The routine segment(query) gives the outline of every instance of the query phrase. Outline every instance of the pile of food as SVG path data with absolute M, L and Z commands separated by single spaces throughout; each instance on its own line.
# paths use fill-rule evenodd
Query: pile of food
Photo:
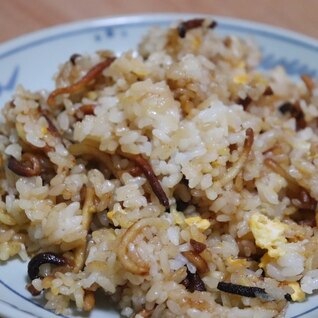
M 55 91 L 32 93 L 19 86 L 12 100 L 4 106 L 0 140 L 1 156 L 0 260 L 5 261 L 17 254 L 28 263 L 29 291 L 47 299 L 46 308 L 68 315 L 74 305 L 78 310 L 89 311 L 93 309 L 97 292 L 117 304 L 122 317 L 284 317 L 288 302 L 301 302 L 318 287 L 318 240 L 316 211 L 318 196 L 318 84 L 306 74 L 295 82 L 280 67 L 263 74 L 257 68 L 260 58 L 258 48 L 250 41 L 231 36 L 221 37 L 217 35 L 217 22 L 195 18 L 168 29 L 153 28 L 138 47 L 138 54 L 129 51 L 118 56 L 107 50 L 90 56 L 75 54 L 57 71 Z

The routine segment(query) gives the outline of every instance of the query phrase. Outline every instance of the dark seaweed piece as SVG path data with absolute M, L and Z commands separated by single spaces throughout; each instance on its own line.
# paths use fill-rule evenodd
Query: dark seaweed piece
M 40 253 L 36 255 L 32 258 L 28 264 L 28 275 L 31 280 L 33 280 L 39 277 L 39 267 L 43 264 L 48 264 L 46 263 L 53 264 L 59 266 L 67 265 L 65 264 L 67 263 L 65 258 L 55 253 L 47 252 L 43 253 Z
M 304 116 L 304 114 L 298 102 L 294 103 L 294 104 L 290 102 L 285 102 L 278 108 L 281 113 L 284 114 L 288 113 L 292 116 L 291 117 L 295 118 L 296 122 L 296 130 L 304 129 L 307 125 Z
M 232 155 L 232 152 L 238 149 L 238 145 L 236 143 L 234 144 L 230 144 L 229 147 L 230 152 Z
M 217 27 L 218 24 L 217 21 L 212 21 L 208 26 L 208 28 L 215 29 L 213 28 Z
M 192 293 L 192 292 L 197 291 L 206 291 L 206 287 L 205 287 L 204 283 L 197 272 L 196 273 L 192 273 L 189 271 L 187 271 L 187 276 L 182 282 L 182 283 L 186 288 L 186 289 Z
M 179 199 L 177 199 L 176 202 L 176 207 L 177 211 L 179 211 L 183 212 L 189 205 L 190 204 Z
M 70 59 L 69 59 L 73 66 L 74 65 L 76 64 L 76 59 L 80 57 L 81 57 L 81 55 L 76 53 L 74 55 L 73 53 L 70 57 Z
M 270 96 L 274 94 L 274 93 L 271 87 L 269 86 L 268 85 L 263 94 L 265 96 Z
M 290 102 L 287 102 L 283 103 L 283 104 L 278 107 L 280 108 L 278 108 L 281 113 L 284 114 L 285 114 L 292 111 L 293 107 L 293 104 Z
M 235 284 L 224 282 L 219 282 L 217 286 L 217 288 L 221 291 L 246 297 L 254 298 L 257 297 L 262 299 L 263 300 L 268 301 L 272 301 L 273 300 L 271 296 L 266 293 L 264 288 L 254 287 L 250 286 L 246 286 Z M 286 293 L 285 298 L 287 301 L 291 301 L 291 295 Z
M 248 95 L 247 97 L 243 99 L 241 98 L 240 98 L 237 100 L 237 104 L 242 105 L 244 110 L 246 110 L 248 106 L 249 106 L 252 101 L 252 100 Z
M 235 284 L 223 282 L 219 282 L 217 286 L 217 288 L 221 291 L 233 294 L 240 295 L 246 297 L 250 297 L 255 298 L 257 292 L 257 294 L 261 294 L 265 293 L 265 289 L 257 287 L 244 286 L 242 285 Z
M 299 224 L 299 225 L 312 227 L 313 228 L 317 226 L 317 225 L 316 221 L 315 216 L 312 212 L 313 211 L 309 211 L 309 212 L 311 215 L 311 217 L 300 219 L 299 221 L 295 220 L 295 222 Z M 304 213 L 308 212 L 305 209 Z
M 193 19 L 186 21 L 181 22 L 177 28 L 178 34 L 180 38 L 184 38 L 186 36 L 186 32 L 192 29 L 194 29 L 202 26 L 204 21 L 204 19 L 200 18 L 195 18 L 197 19 Z M 208 28 L 214 29 L 217 25 L 217 22 L 216 21 L 212 21 L 208 26 Z
M 185 289 L 188 289 L 190 285 L 190 279 L 188 274 L 186 277 L 181 283 L 182 284 L 187 288 Z

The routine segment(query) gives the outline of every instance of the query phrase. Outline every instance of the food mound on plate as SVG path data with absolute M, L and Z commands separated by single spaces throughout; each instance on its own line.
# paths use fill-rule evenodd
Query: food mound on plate
M 114 302 L 123 317 L 283 317 L 289 302 L 301 302 L 318 287 L 318 241 L 316 212 L 318 195 L 318 94 L 317 83 L 307 75 L 292 80 L 280 66 L 265 73 L 258 70 L 260 55 L 258 49 L 251 41 L 233 36 L 220 37 L 217 33 L 217 22 L 195 18 L 168 29 L 153 28 L 139 45 L 138 52 L 127 52 L 118 56 L 107 50 L 89 56 L 74 54 L 56 73 L 56 90 L 34 93 L 19 87 L 11 101 L 3 109 L 4 122 L 1 126 L 1 163 L 0 260 L 6 261 L 17 254 L 29 264 L 24 267 L 29 277 L 27 290 L 46 299 L 46 308 L 69 315 L 74 307 L 81 311 L 93 311 L 97 292 L 105 300 Z

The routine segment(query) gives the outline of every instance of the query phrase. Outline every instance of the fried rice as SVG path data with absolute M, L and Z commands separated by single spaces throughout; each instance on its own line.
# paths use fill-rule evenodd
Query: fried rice
M 5 261 L 18 255 L 28 263 L 29 284 L 25 287 L 33 294 L 46 299 L 46 307 L 58 313 L 71 314 L 74 307 L 81 312 L 94 310 L 96 292 L 115 304 L 123 317 L 256 317 L 261 318 L 284 317 L 288 302 L 301 302 L 318 287 L 318 240 L 316 211 L 318 195 L 318 89 L 317 82 L 305 74 L 297 81 L 288 76 L 281 66 L 265 73 L 259 70 L 260 51 L 253 41 L 232 36 L 220 37 L 217 33 L 217 22 L 210 20 L 194 19 L 179 23 L 168 29 L 152 28 L 141 42 L 137 52 L 129 51 L 118 56 L 107 50 L 91 55 L 74 54 L 59 69 L 55 77 L 56 89 L 51 92 L 31 92 L 19 86 L 12 100 L 4 106 L 0 140 L 1 155 L 0 260 Z

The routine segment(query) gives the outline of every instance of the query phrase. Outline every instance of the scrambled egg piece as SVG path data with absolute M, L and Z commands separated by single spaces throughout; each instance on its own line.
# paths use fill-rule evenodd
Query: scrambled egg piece
M 258 266 L 259 266 L 259 267 L 264 269 L 268 263 L 269 263 L 275 260 L 275 258 L 269 256 L 268 253 L 266 253 L 262 256 L 261 261 Z
M 198 37 L 193 37 L 193 46 L 195 50 L 199 49 L 202 43 L 201 37 L 200 37 L 196 36 Z
M 112 222 L 114 217 L 115 212 L 116 211 L 111 211 L 107 212 L 107 216 Z
M 199 216 L 190 217 L 186 218 L 184 217 L 183 213 L 179 212 L 175 210 L 173 210 L 172 209 L 171 214 L 176 224 L 182 226 L 186 225 L 190 226 L 195 225 L 200 231 L 204 231 L 210 227 L 211 223 L 206 219 L 204 219 Z
M 201 217 L 197 216 L 193 217 L 190 217 L 185 219 L 185 223 L 190 226 L 193 225 L 195 225 L 199 230 L 203 231 L 209 228 L 211 224 L 207 219 L 202 219 Z
M 244 73 L 234 76 L 233 81 L 236 84 L 242 84 L 240 85 L 247 84 L 261 84 L 265 86 L 269 85 L 268 84 L 268 80 L 258 73 L 253 75 L 252 79 L 251 77 L 250 79 L 247 73 Z
M 46 127 L 42 127 L 41 130 L 41 131 L 43 135 L 47 135 L 48 133 L 48 129 Z
M 250 262 L 243 258 L 238 258 L 236 259 L 232 257 L 228 257 L 227 260 L 228 263 L 232 265 L 244 265 L 242 266 L 247 267 L 250 263 Z
M 233 78 L 234 83 L 237 84 L 244 84 L 248 83 L 248 75 L 245 73 L 238 75 Z
M 229 149 L 226 147 L 219 149 L 218 153 L 220 154 L 218 155 L 224 156 L 229 154 Z
M 129 220 L 127 220 L 126 212 L 122 209 L 121 211 L 111 211 L 107 212 L 107 217 L 112 221 L 115 226 L 119 226 L 118 225 L 123 228 L 127 228 L 133 224 L 133 222 Z
M 269 84 L 268 80 L 261 75 L 263 74 L 257 73 L 256 73 L 253 78 L 253 82 L 255 82 L 257 84 L 262 84 L 266 86 Z
M 254 213 L 249 220 L 249 225 L 254 237 L 257 246 L 263 249 L 267 249 L 269 257 L 278 258 L 286 253 L 285 252 L 281 245 L 287 243 L 286 236 L 285 238 L 284 233 L 288 226 L 278 220 L 271 220 L 266 216 L 259 213 Z
M 242 258 L 234 258 L 230 256 L 226 260 L 228 265 L 236 269 L 236 270 L 240 270 L 240 269 L 244 268 L 244 269 L 249 267 L 251 263 L 246 259 Z
M 220 163 L 216 161 L 212 161 L 214 162 L 211 162 L 211 166 L 214 168 L 216 168 L 220 166 Z
M 298 282 L 291 282 L 287 284 L 294 290 L 294 293 L 291 294 L 291 297 L 293 301 L 301 302 L 305 300 L 305 293 L 302 291 Z

